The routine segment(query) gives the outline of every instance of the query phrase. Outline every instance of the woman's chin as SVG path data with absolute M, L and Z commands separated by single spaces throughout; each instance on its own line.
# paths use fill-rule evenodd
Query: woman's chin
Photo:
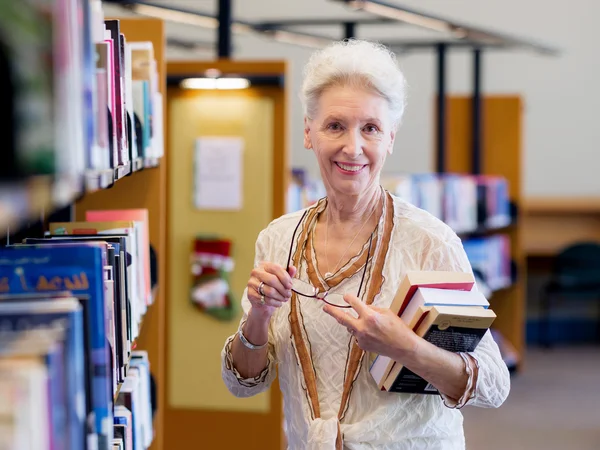
M 332 184 L 333 190 L 337 193 L 348 196 L 359 196 L 364 193 L 368 190 L 368 185 L 365 183 L 358 180 L 335 180 Z

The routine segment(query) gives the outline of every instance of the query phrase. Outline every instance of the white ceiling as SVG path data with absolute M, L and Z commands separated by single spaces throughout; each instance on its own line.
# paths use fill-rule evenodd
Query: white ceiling
M 340 2 L 328 0 L 232 0 L 234 19 L 256 22 L 298 18 L 330 18 L 349 19 L 374 17 L 365 12 L 352 12 Z M 484 8 L 478 0 L 405 0 L 401 2 L 389 0 L 391 2 L 464 22 L 474 26 L 490 28 L 495 30 L 527 36 L 526 29 L 519 29 L 510 21 L 499 22 L 492 8 Z M 357 37 L 385 41 L 404 39 L 422 39 L 449 38 L 443 34 L 407 25 L 389 25 L 362 25 L 358 28 Z M 176 23 L 167 23 L 167 37 L 191 42 L 212 43 L 216 41 L 216 31 Z M 218 0 L 149 0 L 155 3 L 217 15 Z M 296 28 L 304 32 L 329 36 L 334 39 L 343 38 L 343 33 L 341 27 L 330 26 L 326 27 L 311 27 Z M 263 37 L 242 35 L 234 37 L 234 49 L 244 47 L 247 40 L 258 46 Z M 128 13 L 116 5 L 105 4 L 104 9 L 107 15 L 123 15 Z M 168 55 L 170 59 L 187 56 L 188 51 L 177 48 L 169 48 Z M 208 51 L 194 50 L 194 57 L 202 56 L 211 57 L 214 51 L 209 47 Z M 455 10 L 458 5 L 462 15 L 457 16 Z

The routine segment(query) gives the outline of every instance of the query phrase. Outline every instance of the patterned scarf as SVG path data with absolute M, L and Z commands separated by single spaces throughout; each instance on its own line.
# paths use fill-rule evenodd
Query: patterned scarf
M 345 279 L 355 274 L 365 264 L 369 264 L 365 304 L 370 305 L 381 291 L 384 280 L 383 269 L 389 247 L 393 226 L 393 201 L 388 192 L 384 191 L 384 205 L 376 236 L 373 241 L 372 256 L 368 262 L 364 246 L 358 257 L 354 258 L 336 274 L 332 278 L 325 280 L 321 277 L 313 262 L 314 258 L 313 231 L 319 214 L 324 211 L 327 204 L 326 199 L 322 199 L 315 205 L 308 210 L 300 227 L 301 230 L 292 259 L 294 266 L 298 268 L 303 256 L 307 264 L 307 273 L 311 284 L 322 291 L 335 287 Z M 317 374 L 314 366 L 310 349 L 310 343 L 306 334 L 299 302 L 296 294 L 292 292 L 291 305 L 289 317 L 293 344 L 297 360 L 302 372 L 306 395 L 311 414 L 313 420 L 320 418 L 320 408 L 317 387 Z M 358 347 L 356 340 L 353 339 L 346 362 L 343 391 L 338 417 L 336 450 L 341 450 L 343 446 L 343 437 L 341 433 L 340 424 L 344 417 L 348 407 L 353 385 L 359 373 L 364 354 L 363 350 Z

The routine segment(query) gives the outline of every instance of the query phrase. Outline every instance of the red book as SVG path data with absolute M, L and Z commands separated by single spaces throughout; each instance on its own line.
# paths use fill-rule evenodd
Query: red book
M 471 291 L 475 283 L 473 274 L 469 272 L 439 271 L 412 271 L 406 273 L 390 306 L 390 310 L 401 316 L 408 305 L 412 297 L 418 288 L 424 287 L 465 291 Z

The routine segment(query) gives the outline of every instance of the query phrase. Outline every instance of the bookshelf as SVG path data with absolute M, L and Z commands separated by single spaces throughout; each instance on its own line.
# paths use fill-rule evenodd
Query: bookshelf
M 497 315 L 494 327 L 513 345 L 519 356 L 519 371 L 522 367 L 525 348 L 525 314 L 526 258 L 522 241 L 522 223 L 521 216 L 523 209 L 522 182 L 522 116 L 523 106 L 521 98 L 515 95 L 487 95 L 482 98 L 482 174 L 502 176 L 508 180 L 509 195 L 514 211 L 512 225 L 501 230 L 509 236 L 511 245 L 511 258 L 516 267 L 516 278 L 511 285 L 493 293 L 490 303 Z M 445 172 L 454 173 L 471 173 L 471 144 L 472 140 L 471 121 L 472 98 L 468 96 L 453 96 L 447 96 L 447 108 L 446 163 Z M 496 230 L 484 230 L 489 234 Z
M 54 371 L 52 376 L 48 375 L 48 381 L 56 383 L 46 387 L 51 398 L 68 399 L 65 403 L 55 404 L 55 408 L 48 408 L 54 410 L 60 408 L 73 421 L 78 415 L 74 412 L 79 406 L 80 397 L 73 395 L 71 389 L 65 398 L 60 397 L 57 389 L 53 389 L 60 385 L 65 390 L 64 384 L 68 385 L 70 380 L 81 381 L 83 390 L 83 367 L 86 367 L 90 382 L 91 398 L 87 401 L 92 404 L 92 412 L 97 413 L 96 399 L 101 397 L 107 398 L 103 405 L 113 403 L 113 411 L 120 407 L 116 405 L 118 398 L 120 402 L 125 391 L 126 405 L 130 398 L 128 393 L 136 391 L 137 399 L 148 401 L 148 408 L 134 412 L 132 407 L 127 406 L 135 414 L 141 415 L 135 420 L 149 424 L 136 439 L 142 440 L 145 449 L 152 438 L 152 445 L 149 448 L 155 450 L 163 449 L 163 430 L 162 430 L 163 412 L 164 412 L 164 341 L 165 341 L 165 328 L 164 327 L 165 287 L 166 287 L 165 274 L 166 272 L 166 158 L 152 155 L 144 157 L 139 156 L 125 163 L 112 168 L 94 169 L 87 168 L 69 175 L 34 175 L 17 179 L 0 179 L 0 235 L 5 238 L 7 244 L 19 244 L 22 237 L 42 239 L 42 232 L 48 231 L 49 222 L 72 221 L 86 222 L 86 213 L 98 210 L 136 209 L 148 211 L 148 239 L 156 257 L 152 260 L 153 268 L 149 262 L 144 268 L 138 260 L 136 275 L 141 281 L 140 274 L 142 270 L 157 282 L 150 293 L 148 276 L 143 279 L 148 281 L 148 291 L 138 291 L 140 302 L 142 298 L 153 300 L 138 325 L 139 333 L 131 343 L 131 356 L 125 361 L 126 358 L 118 356 L 123 363 L 123 374 L 127 374 L 130 368 L 136 373 L 134 385 L 130 381 L 128 386 L 129 376 L 116 385 L 113 384 L 112 396 L 108 386 L 113 360 L 109 356 L 109 367 L 106 366 L 104 359 L 106 342 L 112 344 L 111 349 L 116 352 L 115 333 L 123 333 L 118 339 L 129 340 L 129 329 L 125 338 L 126 327 L 124 320 L 118 329 L 114 321 L 118 314 L 109 315 L 109 309 L 115 308 L 116 300 L 113 303 L 105 302 L 107 323 L 110 323 L 113 331 L 112 343 L 108 333 L 109 327 L 101 333 L 103 338 L 96 337 L 96 331 L 83 330 L 84 333 L 88 333 L 86 341 L 100 339 L 102 350 L 94 346 L 96 344 L 84 343 L 83 334 L 79 344 L 68 341 L 69 338 L 60 338 L 65 341 L 53 338 L 48 340 L 48 336 L 40 333 L 38 345 L 40 345 L 44 337 L 48 341 L 43 345 L 54 346 L 64 345 L 52 365 L 69 361 L 68 356 L 76 344 L 81 346 L 81 361 L 83 360 L 83 353 L 89 351 L 95 354 L 90 356 L 90 367 L 81 362 L 81 372 L 73 373 L 69 365 L 69 372 L 62 366 L 59 370 L 69 374 L 63 378 L 56 378 L 58 366 L 50 366 L 49 358 L 46 362 L 48 373 Z M 114 283 L 115 278 L 106 278 L 106 271 L 110 270 L 114 273 L 117 265 L 110 267 L 111 261 L 106 259 L 107 247 L 80 245 L 70 248 L 62 248 L 60 251 L 66 254 L 68 259 L 74 258 L 68 253 L 77 248 L 91 250 L 86 253 L 90 258 L 82 258 L 81 270 L 91 270 L 92 251 L 94 251 L 94 281 L 90 275 L 90 291 L 87 290 L 87 281 L 71 281 L 80 275 L 75 275 L 71 280 L 68 280 L 67 270 L 74 270 L 79 267 L 70 260 L 64 260 L 51 281 L 47 281 L 44 274 L 40 277 L 44 279 L 43 287 L 40 284 L 32 284 L 33 279 L 21 275 L 22 292 L 12 284 L 15 277 L 11 278 L 15 264 L 30 277 L 56 269 L 52 266 L 53 256 L 58 255 L 58 252 L 53 255 L 47 248 L 61 248 L 55 242 L 53 246 L 38 245 L 36 248 L 24 248 L 24 250 L 6 249 L 5 259 L 0 267 L 3 282 L 1 293 L 5 294 L 5 304 L 26 305 L 18 294 L 25 294 L 39 300 L 42 291 L 48 306 L 43 308 L 58 308 L 55 298 L 59 305 L 67 297 L 67 301 L 75 302 L 80 309 L 84 303 L 88 311 L 81 313 L 85 317 L 85 326 L 93 330 L 102 330 L 101 322 L 92 320 L 99 317 L 102 310 L 93 310 L 92 307 L 102 308 L 98 302 L 128 291 L 124 286 L 122 291 L 108 289 L 107 279 Z M 163 101 L 162 110 L 164 111 L 166 95 L 165 44 L 166 42 L 163 20 L 145 18 L 115 18 L 120 21 L 120 30 L 128 44 L 134 42 L 152 42 L 154 60 L 156 62 L 157 82 L 157 91 L 161 93 Z M 90 432 L 84 428 L 91 426 L 82 422 L 81 427 L 73 426 L 73 422 L 58 422 L 64 418 L 57 419 L 61 413 L 45 412 L 52 419 L 48 427 L 37 422 L 43 433 L 49 432 L 48 442 L 44 442 L 44 445 L 55 445 L 56 448 L 68 448 L 63 446 L 67 442 L 75 442 L 75 434 L 81 433 L 82 443 L 85 438 L 85 433 Z M 84 40 L 92 33 L 87 27 L 88 23 L 87 12 L 98 13 L 101 8 L 99 0 L 89 0 L 78 5 L 84 9 L 76 11 L 82 14 L 81 22 L 86 28 L 76 25 L 68 31 L 81 37 Z M 97 141 L 85 143 L 82 139 L 81 146 L 70 146 L 69 151 L 59 145 L 57 140 L 52 148 L 57 159 L 64 158 L 66 153 L 70 157 L 76 152 L 80 156 L 94 147 Z M 142 350 L 147 353 L 151 373 L 156 387 L 156 403 L 158 403 L 153 425 L 151 423 L 149 399 L 151 388 L 146 363 L 139 358 L 146 358 L 146 355 L 133 354 L 136 350 Z M 80 124 L 88 124 L 98 119 L 97 110 L 90 110 L 84 112 L 86 120 L 64 123 L 75 134 L 75 131 Z M 102 429 L 102 434 L 107 433 L 108 427 L 112 430 L 112 415 L 106 415 L 106 406 L 100 419 L 104 422 L 94 430 Z M 153 125 L 152 137 L 158 136 L 163 142 L 157 145 L 156 148 L 164 146 L 164 134 L 160 134 L 165 129 L 164 115 L 162 118 L 160 126 Z M 107 450 L 113 446 L 105 438 L 98 438 L 95 444 L 89 443 L 90 447 Z M 11 427 L 7 428 L 7 436 L 0 436 L 0 447 L 4 444 L 11 448 Z M 44 20 L 55 28 L 61 28 L 57 17 L 44 15 Z M 40 257 L 36 263 L 37 254 L 51 255 L 47 257 L 51 264 L 47 266 L 35 266 L 35 264 L 45 264 Z M 11 353 L 10 348 L 2 348 L 2 341 L 0 346 L 4 351 L 2 357 L 18 357 L 19 353 Z M 130 274 L 125 264 L 119 266 L 122 271 L 118 276 L 127 278 Z M 58 289 L 56 286 L 61 286 L 61 289 L 71 291 L 68 296 L 62 291 L 61 295 L 52 294 L 52 291 Z M 73 88 L 68 92 L 76 100 L 79 85 L 69 86 Z M 13 262 L 19 259 L 12 255 L 23 251 L 26 256 L 17 262 Z M 139 253 L 134 255 L 132 251 L 131 260 L 142 254 L 147 246 L 141 247 Z M 104 268 L 100 262 L 100 248 L 104 249 Z M 121 312 L 127 309 L 127 317 L 130 316 L 129 301 L 127 307 L 123 304 Z M 14 334 L 31 346 L 31 341 L 27 341 L 28 335 L 24 337 Z M 35 314 L 44 314 L 36 311 L 26 313 L 36 320 Z M 14 146 L 16 153 L 24 150 L 18 144 Z M 10 310 L 0 312 L 0 318 L 7 312 L 11 321 Z M 61 433 L 56 430 L 63 430 L 65 435 L 74 437 L 58 437 Z M 143 99 L 149 101 L 152 88 L 147 89 L 150 94 Z M 40 353 L 42 357 L 50 358 L 49 353 Z M 17 129 L 19 121 L 10 124 Z M 146 114 L 148 110 L 148 103 L 144 104 Z M 90 416 L 81 416 L 81 420 L 88 419 Z M 13 331 L 19 331 L 18 322 Z M 28 352 L 32 352 L 30 347 L 23 349 Z M 125 148 L 125 152 L 133 151 L 131 148 Z M 72 443 L 79 450 L 81 447 L 78 444 Z M 102 358 L 102 362 L 96 362 L 96 358 Z M 110 136 L 109 128 L 104 130 Z M 52 102 L 60 102 L 53 97 Z M 157 108 L 152 113 L 159 114 Z M 44 351 L 36 347 L 34 351 Z M 77 408 L 69 408 L 77 403 Z M 71 329 L 71 323 L 65 329 Z M 95 235 L 88 239 L 95 240 Z M 57 273 L 62 277 L 57 280 Z M 85 393 L 78 391 L 78 396 Z M 93 18 L 101 23 L 98 19 L 100 16 Z M 78 432 L 71 431 L 81 428 Z M 104 136 L 99 130 L 99 136 Z M 75 296 L 80 303 L 75 302 Z M 35 448 L 50 448 L 36 446 Z M 145 254 L 150 255 L 149 249 Z M 93 42 L 100 42 L 101 38 Z M 31 292 L 37 291 L 34 296 Z M 139 111 L 135 111 L 137 117 Z M 92 289 L 96 289 L 92 295 Z M 142 284 L 137 285 L 140 289 Z M 129 293 L 126 296 L 129 299 Z
M 167 263 L 166 232 L 166 208 L 167 158 L 163 157 L 159 160 L 152 158 L 143 161 L 145 167 L 128 175 L 122 175 L 111 187 L 93 192 L 86 195 L 75 203 L 75 221 L 85 221 L 85 212 L 90 210 L 140 208 L 148 210 L 150 243 L 156 252 L 157 258 L 158 279 L 154 302 L 149 308 L 140 329 L 140 335 L 137 342 L 137 347 L 148 352 L 152 374 L 156 383 L 157 409 L 154 421 L 155 436 L 151 450 L 161 450 L 164 445 L 163 427 L 165 388 L 165 362 L 164 358 L 165 342 L 166 270 Z M 163 21 L 150 18 L 119 18 L 122 32 L 129 42 L 142 41 L 152 41 L 158 71 L 159 89 L 165 100 L 166 96 L 165 30 Z

